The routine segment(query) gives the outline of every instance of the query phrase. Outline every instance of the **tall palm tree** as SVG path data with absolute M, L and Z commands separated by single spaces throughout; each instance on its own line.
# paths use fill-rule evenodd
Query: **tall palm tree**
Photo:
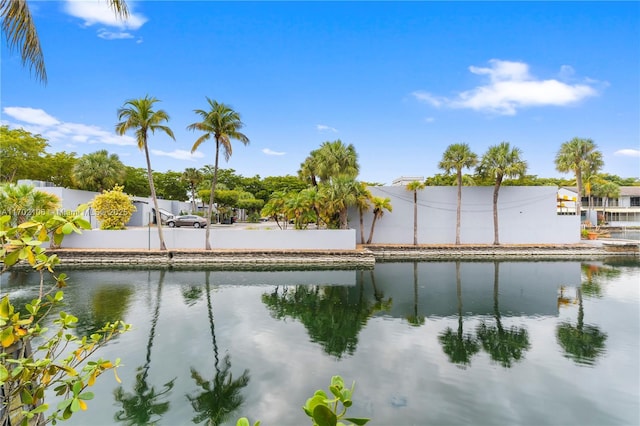
M 175 140 L 174 132 L 167 126 L 160 123 L 169 121 L 169 115 L 163 110 L 154 110 L 153 105 L 160 101 L 154 97 L 150 97 L 147 95 L 143 98 L 128 100 L 117 112 L 118 118 L 120 122 L 116 124 L 116 131 L 119 135 L 123 135 L 129 130 L 135 130 L 136 139 L 139 149 L 144 150 L 147 168 L 148 181 L 155 210 L 155 217 L 158 231 L 160 246 L 160 250 L 166 250 L 166 246 L 163 235 L 161 218 L 153 178 L 148 145 L 148 135 L 150 130 L 154 135 L 156 131 L 162 131 Z
M 598 196 L 603 198 L 603 221 L 606 222 L 606 208 L 608 207 L 610 198 L 618 198 L 620 195 L 620 189 L 619 185 L 613 182 L 604 180 L 600 180 L 594 185 L 593 192 Z
M 424 182 L 417 181 L 413 181 L 406 184 L 406 189 L 413 192 L 413 211 L 414 215 L 413 238 L 413 244 L 416 245 L 418 244 L 417 234 L 418 226 L 418 220 L 417 205 L 418 207 L 417 198 L 417 191 L 425 188 Z
M 583 192 L 583 174 L 590 172 L 594 174 L 603 167 L 604 163 L 601 152 L 597 150 L 597 145 L 590 139 L 575 138 L 563 143 L 556 155 L 555 160 L 556 170 L 564 173 L 573 171 L 576 178 L 577 191 L 576 214 L 580 215 L 582 206 L 581 199 Z
M 215 140 L 215 154 L 214 173 L 212 181 L 207 214 L 207 221 L 205 246 L 207 250 L 211 250 L 210 237 L 211 213 L 212 215 L 218 173 L 220 148 L 227 162 L 232 154 L 232 149 L 231 140 L 234 139 L 239 141 L 245 145 L 249 144 L 249 138 L 239 131 L 244 125 L 239 114 L 226 104 L 218 102 L 207 97 L 206 99 L 209 106 L 209 110 L 197 109 L 193 111 L 201 118 L 201 121 L 190 124 L 187 129 L 205 133 L 194 142 L 191 152 L 195 152 L 202 143 L 212 138 Z
M 520 158 L 521 154 L 521 150 L 516 147 L 512 148 L 508 142 L 503 142 L 497 145 L 490 146 L 487 151 L 483 156 L 477 169 L 479 174 L 483 177 L 490 178 L 494 181 L 493 202 L 494 245 L 499 245 L 498 216 L 498 201 L 499 191 L 504 178 L 509 178 L 520 177 L 526 174 L 527 167 L 527 163 Z
M 31 72 L 34 72 L 37 79 L 46 84 L 47 80 L 47 75 L 44 57 L 35 25 L 31 15 L 27 0 L 0 0 L 0 15 L 2 20 L 1 27 L 9 48 L 19 50 L 23 66 L 28 66 Z M 129 14 L 125 0 L 106 0 L 119 18 L 126 19 Z
M 391 212 L 392 210 L 391 199 L 388 197 L 383 198 L 383 197 L 374 196 L 372 199 L 373 213 L 374 217 L 373 218 L 369 235 L 366 244 L 371 244 L 373 238 L 376 221 L 381 218 L 384 214 L 384 210 Z
M 192 211 L 196 212 L 197 210 L 195 198 L 196 198 L 196 191 L 198 186 L 203 178 L 202 173 L 198 169 L 194 168 L 186 168 L 182 175 L 182 179 L 187 182 L 189 186 L 189 190 L 191 194 L 192 207 Z
M 456 245 L 460 244 L 461 210 L 462 188 L 463 183 L 462 172 L 463 168 L 471 168 L 476 166 L 478 161 L 477 155 L 472 152 L 468 144 L 463 143 L 449 145 L 444 153 L 438 167 L 444 170 L 448 175 L 452 170 L 456 170 L 457 196 L 456 233 Z
M 359 165 L 356 151 L 352 144 L 346 145 L 340 139 L 330 142 L 324 142 L 318 151 L 318 157 L 317 172 L 321 182 L 325 182 L 335 177 L 342 176 L 346 176 L 355 179 L 359 172 Z
M 117 154 L 109 154 L 107 150 L 101 150 L 84 155 L 77 160 L 73 168 L 72 174 L 72 178 L 75 184 L 80 189 L 100 192 L 111 189 L 117 184 L 122 184 L 126 176 L 126 167 L 120 160 Z

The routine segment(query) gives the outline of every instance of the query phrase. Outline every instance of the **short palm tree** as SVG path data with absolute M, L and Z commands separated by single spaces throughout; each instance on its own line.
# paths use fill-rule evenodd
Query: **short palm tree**
M 597 150 L 597 145 L 590 139 L 575 138 L 563 143 L 555 158 L 556 170 L 564 173 L 573 171 L 576 178 L 577 191 L 576 214 L 581 215 L 581 198 L 583 194 L 583 178 L 585 173 L 595 174 L 604 164 L 601 152 Z
M 207 214 L 207 221 L 205 246 L 207 250 L 211 250 L 210 237 L 210 227 L 217 181 L 219 162 L 219 156 L 221 148 L 226 161 L 228 161 L 232 154 L 232 149 L 231 140 L 234 139 L 239 141 L 245 145 L 249 144 L 249 138 L 239 131 L 244 125 L 241 120 L 240 114 L 224 103 L 220 103 L 207 97 L 207 102 L 209 106 L 209 110 L 197 109 L 193 111 L 201 118 L 201 121 L 190 124 L 186 129 L 203 132 L 203 133 L 195 142 L 192 148 L 191 152 L 195 152 L 202 143 L 212 138 L 215 140 L 215 154 L 214 173 L 212 181 Z
M 356 194 L 359 183 L 354 179 L 346 175 L 342 175 L 331 179 L 330 183 L 325 183 L 321 185 L 321 195 L 325 201 L 325 212 L 327 217 L 334 217 L 337 213 L 338 221 L 338 229 L 348 229 L 348 207 L 356 205 Z
M 463 168 L 471 168 L 476 166 L 478 161 L 477 155 L 472 152 L 468 144 L 464 143 L 450 145 L 444 153 L 438 167 L 444 170 L 448 175 L 452 170 L 456 170 L 456 181 L 458 189 L 457 194 L 456 234 L 456 239 L 455 244 L 460 245 L 461 212 L 462 186 L 463 185 L 462 172 Z
M 11 226 L 17 226 L 27 221 L 33 216 L 49 213 L 60 207 L 60 200 L 56 195 L 37 190 L 31 185 L 22 184 L 18 185 L 9 183 L 0 185 L 0 212 L 7 212 L 11 217 L 10 222 Z
M 20 52 L 22 64 L 29 67 L 30 71 L 34 72 L 37 79 L 45 83 L 47 82 L 47 76 L 44 57 L 35 25 L 31 15 L 27 0 L 0 0 L 0 15 L 2 20 L 1 24 L 2 32 L 6 38 L 9 49 L 16 49 Z M 124 0 L 106 0 L 119 18 L 126 19 L 128 16 L 128 9 Z
M 155 211 L 155 217 L 158 231 L 160 246 L 160 250 L 166 250 L 166 246 L 162 230 L 162 223 L 153 178 L 148 145 L 148 136 L 149 132 L 154 133 L 157 131 L 162 131 L 175 140 L 173 132 L 167 125 L 160 124 L 169 120 L 169 115 L 163 110 L 153 110 L 154 104 L 160 100 L 153 97 L 149 97 L 148 95 L 143 98 L 127 100 L 117 113 L 120 122 L 116 124 L 116 131 L 119 135 L 123 135 L 130 130 L 135 130 L 136 139 L 139 149 L 144 151 L 146 160 L 148 180 Z
M 371 244 L 373 238 L 376 221 L 381 218 L 384 214 L 384 210 L 391 212 L 392 210 L 391 199 L 388 197 L 384 197 L 374 196 L 372 199 L 373 215 L 374 215 L 371 226 L 370 232 L 366 244 Z
M 417 205 L 418 207 L 417 198 L 417 191 L 425 188 L 424 182 L 417 181 L 413 181 L 406 184 L 406 189 L 413 192 L 413 207 L 414 213 L 413 240 L 413 244 L 416 245 L 418 244 L 417 234 L 418 226 L 418 220 Z
M 526 174 L 527 167 L 527 163 L 520 158 L 521 154 L 521 149 L 514 147 L 512 148 L 508 142 L 503 142 L 497 145 L 490 146 L 487 151 L 483 156 L 477 169 L 479 175 L 486 178 L 490 178 L 494 181 L 493 202 L 494 245 L 499 245 L 498 216 L 498 201 L 499 191 L 504 178 L 520 177 Z

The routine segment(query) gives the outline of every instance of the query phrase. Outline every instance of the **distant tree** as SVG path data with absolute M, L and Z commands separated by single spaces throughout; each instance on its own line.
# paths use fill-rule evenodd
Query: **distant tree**
M 418 232 L 418 214 L 417 209 L 418 205 L 417 200 L 417 191 L 423 189 L 425 186 L 423 182 L 417 181 L 412 181 L 407 184 L 405 188 L 413 193 L 414 220 L 413 233 L 413 244 L 416 245 L 418 244 L 418 240 L 417 236 Z
M 199 185 L 203 179 L 203 175 L 198 169 L 194 168 L 188 168 L 184 170 L 181 179 L 188 185 L 192 206 L 192 211 L 195 212 L 197 211 L 196 200 L 196 191 Z
M 249 138 L 239 131 L 244 125 L 239 114 L 228 105 L 206 98 L 209 106 L 209 110 L 197 109 L 193 111 L 200 117 L 201 121 L 193 123 L 186 128 L 199 131 L 204 133 L 195 142 L 191 151 L 195 152 L 202 143 L 212 138 L 215 140 L 215 158 L 213 178 L 211 182 L 211 189 L 208 207 L 207 223 L 205 239 L 205 248 L 211 251 L 210 238 L 210 234 L 211 214 L 213 207 L 218 175 L 220 149 L 222 149 L 225 160 L 228 161 L 232 154 L 232 149 L 231 140 L 234 139 L 239 141 L 245 145 L 249 144 Z
M 41 165 L 41 160 L 46 148 L 49 146 L 46 139 L 39 135 L 35 135 L 23 129 L 11 129 L 5 124 L 0 127 L 0 182 L 16 182 L 21 179 L 34 179 L 34 175 L 39 169 Z
M 156 183 L 157 197 L 169 200 L 185 201 L 188 197 L 188 183 L 182 179 L 182 173 L 169 170 L 165 172 L 154 172 L 154 181 Z
M 582 204 L 580 199 L 584 194 L 583 178 L 585 173 L 596 173 L 604 164 L 601 152 L 597 150 L 597 145 L 590 139 L 582 139 L 576 137 L 562 144 L 556 155 L 555 160 L 556 170 L 565 173 L 572 171 L 575 175 L 578 195 L 576 205 L 576 214 L 580 216 Z
M 347 175 L 341 175 L 331 179 L 331 180 L 320 185 L 320 195 L 323 201 L 320 213 L 329 227 L 334 227 L 336 224 L 334 219 L 337 215 L 337 228 L 341 229 L 348 229 L 348 207 L 356 205 L 356 199 L 357 189 L 359 185 L 355 179 Z
M 498 206 L 498 201 L 499 191 L 504 178 L 510 178 L 519 177 L 525 174 L 527 169 L 527 162 L 521 159 L 521 149 L 514 147 L 512 148 L 508 142 L 503 142 L 497 145 L 490 146 L 487 151 L 483 156 L 477 169 L 478 174 L 483 177 L 492 179 L 494 183 L 493 196 L 493 207 L 494 245 L 499 245 Z
M 126 175 L 126 170 L 124 165 L 120 160 L 117 154 L 109 154 L 107 150 L 100 150 L 86 155 L 84 155 L 77 160 L 73 169 L 73 180 L 76 186 L 80 189 L 90 191 L 100 192 L 123 182 Z
M 385 197 L 374 196 L 372 199 L 373 215 L 374 215 L 371 226 L 370 232 L 366 244 L 371 244 L 373 238 L 376 221 L 381 218 L 384 214 L 384 209 L 390 212 L 392 211 L 391 198 Z
M 427 177 L 424 182 L 425 186 L 452 186 L 456 184 L 456 176 L 449 174 L 436 174 L 431 177 Z
M 592 191 L 596 196 L 603 198 L 603 221 L 606 221 L 606 210 L 608 206 L 610 198 L 618 198 L 620 195 L 620 187 L 616 183 L 602 179 L 601 179 L 593 186 Z
M 286 175 L 284 176 L 275 176 L 265 177 L 262 181 L 264 189 L 268 194 L 269 197 L 273 192 L 280 191 L 288 192 L 289 191 L 299 191 L 307 187 L 307 184 L 297 176 Z
M 46 153 L 41 163 L 41 167 L 38 168 L 41 174 L 37 179 L 51 182 L 58 187 L 70 188 L 74 188 L 73 175 L 73 171 L 78 160 L 75 153 L 69 153 L 62 151 L 64 152 L 57 152 L 52 154 Z
M 476 166 L 478 161 L 477 155 L 472 152 L 468 144 L 463 143 L 449 145 L 444 153 L 438 167 L 444 170 L 448 175 L 454 169 L 456 173 L 457 193 L 456 235 L 455 244 L 460 245 L 461 212 L 462 192 L 463 179 L 462 172 L 463 168 L 471 168 Z
M 129 100 L 118 110 L 117 114 L 120 121 L 116 126 L 116 131 L 119 135 L 123 135 L 130 130 L 135 130 L 136 139 L 139 149 L 144 150 L 147 168 L 147 173 L 151 195 L 154 205 L 155 215 L 161 250 L 166 250 L 166 246 L 162 230 L 162 224 L 153 177 L 149 154 L 148 141 L 148 134 L 150 130 L 154 135 L 156 131 L 162 131 L 175 140 L 173 131 L 167 126 L 160 123 L 169 122 L 169 115 L 163 110 L 153 110 L 154 104 L 160 101 L 154 97 L 149 97 L 148 95 L 143 98 Z
M 275 191 L 272 192 L 268 201 L 264 206 L 261 211 L 261 216 L 266 217 L 273 218 L 280 229 L 286 228 L 287 222 L 286 212 L 287 206 L 286 208 L 287 193 L 284 191 Z M 284 223 L 282 224 L 278 221 L 282 218 L 284 219 Z
M 3 34 L 10 50 L 17 49 L 20 53 L 21 59 L 23 66 L 28 66 L 30 70 L 35 73 L 37 79 L 44 83 L 48 82 L 44 58 L 36 28 L 29 9 L 29 2 L 25 0 L 0 0 L 0 14 L 2 21 L 1 25 Z M 128 18 L 128 9 L 125 0 L 106 0 L 115 13 L 117 17 L 124 19 Z
M 124 190 L 131 195 L 142 197 L 149 197 L 151 192 L 150 191 L 149 182 L 146 168 L 136 168 L 129 166 L 125 166 L 125 177 L 123 181 Z

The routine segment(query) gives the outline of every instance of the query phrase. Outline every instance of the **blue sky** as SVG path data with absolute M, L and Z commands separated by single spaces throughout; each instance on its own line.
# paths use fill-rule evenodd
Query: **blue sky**
M 448 144 L 466 142 L 480 157 L 490 146 L 506 140 L 523 151 L 530 173 L 542 177 L 570 177 L 555 171 L 553 159 L 561 144 L 574 137 L 592 138 L 604 155 L 604 172 L 630 177 L 640 177 L 640 2 L 224 2 L 210 1 L 144 1 L 128 3 L 132 13 L 128 22 L 116 21 L 105 0 L 88 1 L 29 1 L 45 55 L 49 83 L 43 86 L 20 63 L 19 56 L 2 45 L 1 121 L 13 127 L 21 127 L 49 138 L 50 151 L 75 152 L 79 155 L 104 149 L 117 154 L 126 165 L 145 167 L 144 158 L 130 134 L 124 137 L 115 136 L 116 112 L 126 100 L 151 95 L 163 101 L 156 105 L 168 112 L 176 142 L 159 133 L 150 138 L 152 167 L 162 172 L 213 164 L 214 143 L 207 142 L 192 156 L 189 151 L 199 134 L 185 128 L 199 119 L 192 110 L 207 107 L 205 96 L 230 105 L 241 114 L 250 145 L 234 142 L 232 159 L 220 165 L 247 177 L 296 174 L 301 162 L 324 141 L 340 140 L 354 145 L 359 155 L 361 180 L 388 184 L 399 176 L 431 176 L 442 171 L 437 166 Z

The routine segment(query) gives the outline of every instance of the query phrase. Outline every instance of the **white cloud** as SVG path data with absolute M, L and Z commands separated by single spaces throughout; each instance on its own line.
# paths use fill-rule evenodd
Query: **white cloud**
M 280 152 L 274 151 L 268 148 L 264 148 L 266 149 L 262 149 L 262 152 L 267 155 L 280 156 L 281 156 L 286 154 L 286 152 Z
M 419 91 L 413 92 L 413 96 L 418 100 L 429 104 L 435 107 L 442 107 L 469 109 L 506 115 L 515 115 L 519 109 L 529 107 L 552 106 L 567 106 L 598 94 L 597 90 L 591 86 L 595 83 L 592 79 L 583 84 L 568 84 L 555 79 L 542 80 L 530 75 L 528 63 L 491 59 L 489 67 L 469 67 L 470 72 L 477 75 L 488 76 L 488 84 L 482 85 L 470 90 L 460 92 L 456 97 L 450 98 L 435 96 L 427 92 Z M 573 69 L 564 64 L 559 72 L 565 76 L 573 74 Z
M 622 156 L 635 157 L 640 157 L 640 150 L 634 149 L 622 149 L 615 152 L 614 155 Z
M 51 126 L 61 123 L 58 120 L 48 114 L 44 110 L 25 107 L 5 107 L 3 110 L 4 113 L 22 122 L 34 125 Z
M 105 29 L 100 29 L 97 33 L 98 37 L 102 38 L 106 40 L 125 39 L 127 39 L 134 38 L 133 34 L 132 34 L 128 32 L 114 32 L 108 31 Z
M 429 123 L 433 123 L 435 120 L 435 118 L 433 117 L 427 117 L 426 119 L 425 117 L 425 122 Z
M 324 131 L 328 131 L 336 133 L 338 132 L 338 130 L 332 127 L 326 125 L 320 124 L 319 124 L 315 126 L 317 130 L 322 132 Z
M 125 135 L 121 136 L 103 129 L 97 126 L 79 123 L 63 122 L 50 115 L 41 109 L 25 107 L 5 107 L 2 112 L 20 123 L 7 123 L 11 127 L 20 127 L 34 134 L 39 134 L 48 140 L 53 142 L 57 141 L 93 144 L 106 144 L 124 146 L 137 146 L 137 143 L 133 137 Z
M 76 17 L 84 21 L 84 26 L 91 26 L 96 24 L 100 24 L 121 29 L 138 30 L 148 19 L 140 14 L 135 13 L 133 6 L 133 2 L 127 2 L 129 11 L 129 15 L 126 20 L 119 18 L 109 6 L 109 2 L 104 0 L 67 0 L 64 9 L 69 15 Z
M 152 149 L 151 152 L 156 155 L 169 157 L 180 160 L 185 160 L 194 161 L 199 158 L 203 158 L 204 154 L 197 151 L 193 153 L 189 151 L 177 149 L 173 151 L 169 152 L 158 150 Z

